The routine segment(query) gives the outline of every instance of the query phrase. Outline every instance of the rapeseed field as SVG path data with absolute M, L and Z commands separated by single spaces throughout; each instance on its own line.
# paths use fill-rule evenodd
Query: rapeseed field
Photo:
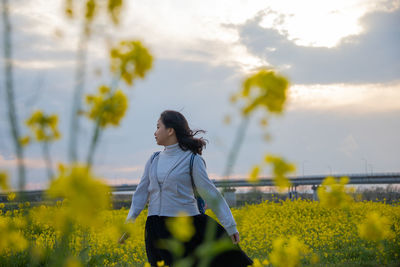
M 300 200 L 288 201 L 266 202 L 232 209 L 241 237 L 240 247 L 254 259 L 254 266 L 327 266 L 362 265 L 394 265 L 400 261 L 400 205 L 391 205 L 373 202 L 353 202 L 345 208 L 334 208 L 325 206 L 319 202 Z M 128 210 L 124 209 L 100 211 L 95 219 L 100 223 L 77 223 L 68 217 L 68 203 L 59 202 L 55 205 L 32 207 L 26 202 L 13 209 L 7 209 L 6 205 L 0 203 L 0 266 L 47 265 L 74 266 L 147 266 L 144 242 L 144 227 L 147 214 L 146 209 L 133 224 L 124 224 Z M 123 231 L 128 231 L 130 236 L 123 245 L 117 242 Z M 211 210 L 206 213 L 215 218 Z

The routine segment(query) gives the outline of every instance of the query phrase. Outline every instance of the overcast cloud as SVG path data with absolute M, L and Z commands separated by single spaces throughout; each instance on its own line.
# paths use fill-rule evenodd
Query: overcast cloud
M 239 89 L 247 70 L 268 64 L 281 70 L 290 77 L 292 85 L 287 111 L 284 116 L 272 120 L 268 130 L 273 137 L 270 143 L 262 140 L 263 133 L 257 123 L 260 112 L 252 120 L 234 172 L 237 177 L 245 177 L 252 165 L 258 163 L 265 153 L 279 154 L 298 165 L 297 174 L 359 173 L 365 171 L 365 160 L 368 160 L 368 170 L 373 172 L 400 171 L 400 120 L 400 105 L 398 101 L 400 96 L 399 19 L 399 9 L 391 12 L 382 11 L 365 14 L 360 21 L 364 30 L 359 34 L 345 37 L 334 48 L 301 46 L 284 32 L 259 26 L 266 8 L 254 9 L 249 14 L 259 14 L 252 19 L 240 18 L 239 23 L 219 23 L 216 31 L 208 38 L 190 38 L 184 43 L 183 37 L 175 38 L 180 29 L 175 29 L 142 41 L 152 49 L 155 60 L 153 68 L 144 81 L 138 81 L 133 88 L 123 88 L 130 97 L 130 108 L 120 127 L 107 129 L 104 134 L 95 158 L 96 172 L 111 183 L 137 183 L 142 173 L 144 164 L 152 152 L 163 149 L 155 144 L 153 135 L 159 115 L 164 109 L 180 110 L 187 118 L 191 127 L 208 130 L 204 137 L 210 141 L 204 153 L 210 175 L 213 179 L 222 175 L 227 155 L 240 119 L 234 116 L 232 125 L 227 126 L 222 123 L 225 114 L 237 114 L 228 101 L 231 93 Z M 62 24 L 58 11 L 50 6 L 42 18 L 38 10 L 19 12 L 13 15 L 16 95 L 22 133 L 28 133 L 22 123 L 36 107 L 59 115 L 63 138 L 50 148 L 55 162 L 66 162 L 69 119 L 72 95 L 76 37 L 76 28 L 67 29 L 60 34 L 56 31 L 69 23 Z M 86 92 L 93 92 L 100 84 L 109 83 L 107 48 L 103 37 L 95 36 L 89 45 L 90 49 Z M 10 141 L 5 105 L 0 105 L 0 169 L 8 169 L 16 185 L 14 152 Z M 26 153 L 29 163 L 29 188 L 43 187 L 47 180 L 41 159 L 41 149 L 36 143 L 27 148 Z M 81 159 L 85 158 L 93 126 L 83 117 L 79 142 Z M 157 33 L 150 23 L 138 28 Z M 117 33 L 113 40 L 135 36 Z M 223 28 L 227 30 L 222 40 L 215 39 Z M 190 31 L 190 14 L 186 14 L 187 23 L 185 31 Z M 105 35 L 109 37 L 114 28 L 105 28 Z M 4 90 L 0 90 L 0 98 L 4 104 Z M 4 85 L 4 76 L 0 73 L 0 82 Z M 201 26 L 192 26 L 197 31 L 201 31 Z M 164 43 L 167 38 L 175 42 Z M 102 76 L 95 75 L 100 69 Z M 207 31 L 214 25 L 210 22 Z
M 248 48 L 250 52 L 266 60 L 273 66 L 283 69 L 294 83 L 308 84 L 323 83 L 377 83 L 399 81 L 400 65 L 400 8 L 392 12 L 385 12 L 381 11 L 367 14 L 359 21 L 364 31 L 360 34 L 343 38 L 338 45 L 332 48 L 320 47 L 307 47 L 297 45 L 275 29 L 266 29 L 259 25 L 264 16 L 263 12 L 239 27 L 240 41 Z

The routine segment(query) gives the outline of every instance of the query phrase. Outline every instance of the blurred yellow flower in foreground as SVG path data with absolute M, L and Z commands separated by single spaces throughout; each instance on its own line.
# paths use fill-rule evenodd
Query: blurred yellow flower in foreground
M 24 226 L 26 225 L 18 220 L 15 224 L 11 218 L 7 217 L 0 216 L 0 254 L 9 251 L 21 251 L 27 248 L 28 244 L 27 240 L 24 237 L 20 229 L 18 229 L 18 226 Z
M 93 177 L 89 170 L 85 166 L 75 165 L 67 169 L 61 169 L 61 171 L 58 178 L 51 182 L 50 186 L 47 193 L 51 198 L 64 198 L 62 206 L 59 210 L 61 217 L 65 216 L 72 221 L 76 221 L 81 224 L 86 226 L 95 225 L 101 225 L 101 220 L 98 219 L 100 212 L 109 208 L 109 194 L 110 190 L 108 186 L 104 184 L 99 180 Z
M 66 261 L 64 265 L 66 267 L 79 267 L 83 266 L 79 259 L 75 257 L 71 257 L 73 256 L 69 257 Z
M 10 188 L 9 184 L 8 183 L 8 177 L 6 173 L 4 172 L 0 172 L 0 190 L 8 191 Z
M 286 176 L 287 173 L 293 172 L 296 170 L 295 165 L 287 162 L 283 159 L 277 156 L 272 155 L 268 155 L 266 156 L 265 157 L 265 162 L 272 165 L 274 178 L 273 176 L 273 178 L 275 185 L 279 188 L 277 189 L 281 192 L 290 186 L 291 184 L 289 180 Z
M 251 171 L 250 175 L 249 176 L 249 182 L 254 183 L 260 182 L 259 181 L 259 177 L 260 169 L 261 169 L 259 165 L 255 165 Z
M 318 196 L 320 200 L 321 205 L 329 208 L 342 207 L 346 207 L 353 202 L 352 197 L 348 194 L 352 190 L 346 188 L 346 184 L 348 183 L 349 179 L 348 177 L 341 177 L 339 182 L 333 177 L 330 176 L 325 178 L 321 186 L 317 190 Z
M 388 217 L 382 216 L 377 212 L 371 212 L 366 215 L 366 219 L 358 227 L 358 232 L 361 238 L 368 240 L 375 241 L 379 241 L 388 238 L 393 234 L 390 228 L 391 223 Z
M 14 192 L 12 192 L 7 195 L 7 200 L 9 201 L 13 201 L 15 199 L 16 195 Z
M 253 260 L 253 265 L 250 266 L 255 267 L 262 267 L 267 266 L 269 265 L 269 261 L 267 260 L 263 260 L 261 263 L 260 260 L 256 258 L 256 259 Z
M 60 134 L 58 130 L 58 115 L 46 115 L 40 110 L 36 110 L 26 122 L 27 125 L 31 130 L 34 134 L 35 137 L 38 142 L 44 141 L 45 142 L 50 142 L 60 138 Z M 28 140 L 21 140 L 22 143 L 30 141 Z
M 169 218 L 166 222 L 166 226 L 173 236 L 175 238 L 182 242 L 184 242 L 189 241 L 194 234 L 195 232 L 195 227 L 194 229 L 192 218 L 185 213 L 178 213 L 178 217 Z
M 272 246 L 272 251 L 269 256 L 271 264 L 275 266 L 281 267 L 288 267 L 299 266 L 301 257 L 308 253 L 309 251 L 308 247 L 302 242 L 298 240 L 298 238 L 294 236 L 289 239 L 288 241 L 282 238 L 278 238 L 273 241 Z
M 128 100 L 125 94 L 120 90 L 118 90 L 112 93 L 109 87 L 103 85 L 99 87 L 99 93 L 96 95 L 86 95 L 86 101 L 89 106 L 89 111 L 86 113 L 87 117 L 95 121 L 99 121 L 99 125 L 102 127 L 106 127 L 110 125 L 118 126 L 122 118 L 123 118 L 128 107 Z
M 19 139 L 19 144 L 20 142 L 21 146 L 27 146 L 30 142 L 30 136 L 26 136 L 24 137 L 23 137 Z
M 140 41 L 122 41 L 118 46 L 113 48 L 110 53 L 111 57 L 111 69 L 114 73 L 118 73 L 125 82 L 129 85 L 133 84 L 134 79 L 139 78 L 144 78 L 146 74 L 152 67 L 153 58 L 149 52 L 146 47 L 144 47 Z
M 231 97 L 231 102 L 236 102 L 240 98 L 244 99 L 246 103 L 242 109 L 243 115 L 248 115 L 259 107 L 262 107 L 273 113 L 282 113 L 286 99 L 289 86 L 289 81 L 284 77 L 271 70 L 260 70 L 259 72 L 247 78 L 243 83 L 243 87 L 242 91 L 236 94 Z

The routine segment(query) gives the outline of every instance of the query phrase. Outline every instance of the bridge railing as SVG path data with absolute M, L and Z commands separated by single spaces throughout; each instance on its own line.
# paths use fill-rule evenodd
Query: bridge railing
M 337 178 L 345 176 L 349 177 L 349 184 L 400 184 L 400 173 L 375 173 L 373 174 L 351 174 L 329 175 Z M 253 183 L 246 179 L 215 180 L 213 180 L 216 187 L 228 187 L 232 188 L 243 187 L 257 187 L 264 186 L 262 187 L 275 186 L 273 180 L 270 178 L 260 178 L 257 183 Z M 310 176 L 288 177 L 291 182 L 293 187 L 309 185 L 315 187 L 321 184 L 327 176 L 325 175 L 308 175 Z M 25 191 L 21 192 L 26 198 L 34 200 L 39 200 L 43 197 L 44 190 L 35 190 L 33 191 Z M 123 185 L 111 186 L 112 192 L 130 192 L 136 190 L 137 184 L 131 185 Z M 3 192 L 0 196 L 0 201 L 6 201 L 8 195 Z

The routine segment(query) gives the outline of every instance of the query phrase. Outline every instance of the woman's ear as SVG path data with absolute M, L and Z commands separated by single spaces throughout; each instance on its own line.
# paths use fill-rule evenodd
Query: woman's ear
M 167 129 L 168 133 L 168 136 L 171 136 L 175 134 L 175 132 L 174 128 L 169 128 Z

